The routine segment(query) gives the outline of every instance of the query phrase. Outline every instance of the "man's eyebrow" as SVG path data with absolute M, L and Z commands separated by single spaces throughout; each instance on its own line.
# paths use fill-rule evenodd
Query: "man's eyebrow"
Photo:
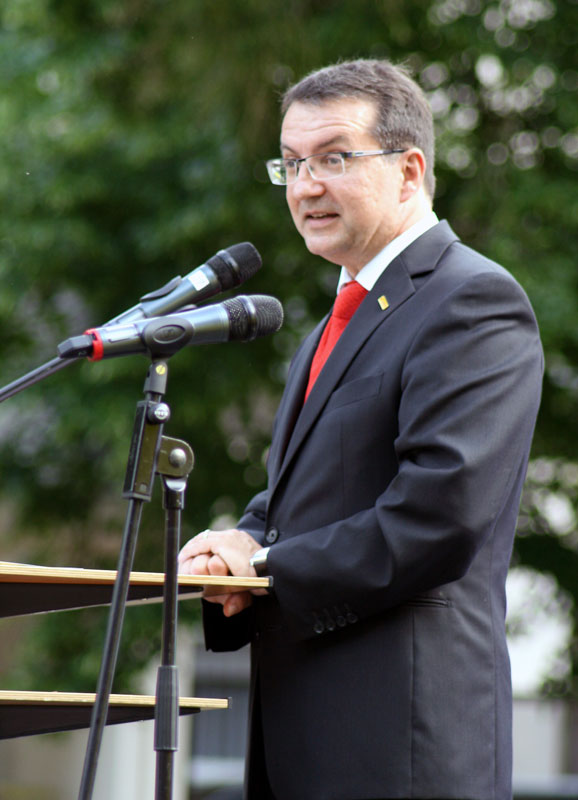
M 315 152 L 318 153 L 326 150 L 331 147 L 341 145 L 345 145 L 349 146 L 349 139 L 345 136 L 341 134 L 333 137 L 318 144 Z M 285 150 L 293 153 L 295 152 L 289 145 L 285 145 L 281 141 L 280 146 L 281 151 Z

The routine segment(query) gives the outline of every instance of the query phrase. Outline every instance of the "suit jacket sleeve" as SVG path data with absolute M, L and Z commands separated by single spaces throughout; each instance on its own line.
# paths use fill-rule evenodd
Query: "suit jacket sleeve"
M 266 520 L 268 491 L 264 490 L 256 495 L 250 502 L 246 508 L 242 517 L 237 525 L 238 529 L 245 531 L 248 533 L 261 544 L 263 545 L 264 541 L 265 524 Z
M 205 640 L 206 648 L 215 652 L 236 650 L 247 644 L 251 639 L 253 628 L 253 615 L 254 611 L 252 607 L 230 618 L 224 617 L 221 605 L 203 601 L 202 606 Z M 249 503 L 237 527 L 253 536 L 259 542 L 263 544 L 267 502 L 267 490 L 256 495 Z

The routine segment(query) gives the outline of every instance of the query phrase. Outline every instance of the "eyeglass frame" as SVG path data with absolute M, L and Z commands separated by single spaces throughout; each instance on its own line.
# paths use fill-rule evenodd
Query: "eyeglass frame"
M 301 163 L 305 163 L 309 174 L 312 179 L 322 181 L 335 179 L 341 177 L 345 172 L 345 159 L 371 156 L 397 154 L 406 152 L 408 148 L 400 149 L 386 149 L 371 151 L 341 151 L 313 154 L 306 157 L 285 159 L 281 158 L 270 159 L 265 162 L 267 169 L 269 178 L 274 185 L 285 186 L 290 185 L 297 182 L 299 175 L 299 168 Z M 325 155 L 336 155 L 341 157 L 342 161 L 342 170 L 339 174 L 320 178 L 313 173 L 309 164 L 309 159 L 313 158 L 317 158 Z M 273 179 L 272 174 L 273 165 L 284 162 L 293 162 L 296 166 L 295 179 L 281 183 Z

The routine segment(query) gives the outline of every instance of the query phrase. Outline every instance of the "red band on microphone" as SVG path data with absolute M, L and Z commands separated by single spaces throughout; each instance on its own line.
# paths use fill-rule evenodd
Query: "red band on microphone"
M 93 349 L 92 356 L 87 357 L 89 361 L 97 361 L 102 359 L 104 354 L 104 349 L 102 339 L 97 329 L 87 329 L 84 333 L 91 336 L 93 340 Z

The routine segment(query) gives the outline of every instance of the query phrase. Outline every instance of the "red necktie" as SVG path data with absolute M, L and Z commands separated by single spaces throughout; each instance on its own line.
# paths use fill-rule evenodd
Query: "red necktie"
M 352 281 L 343 285 L 336 298 L 330 318 L 324 330 L 312 361 L 307 389 L 305 395 L 306 400 L 316 380 L 336 343 L 350 320 L 368 292 L 357 281 Z

